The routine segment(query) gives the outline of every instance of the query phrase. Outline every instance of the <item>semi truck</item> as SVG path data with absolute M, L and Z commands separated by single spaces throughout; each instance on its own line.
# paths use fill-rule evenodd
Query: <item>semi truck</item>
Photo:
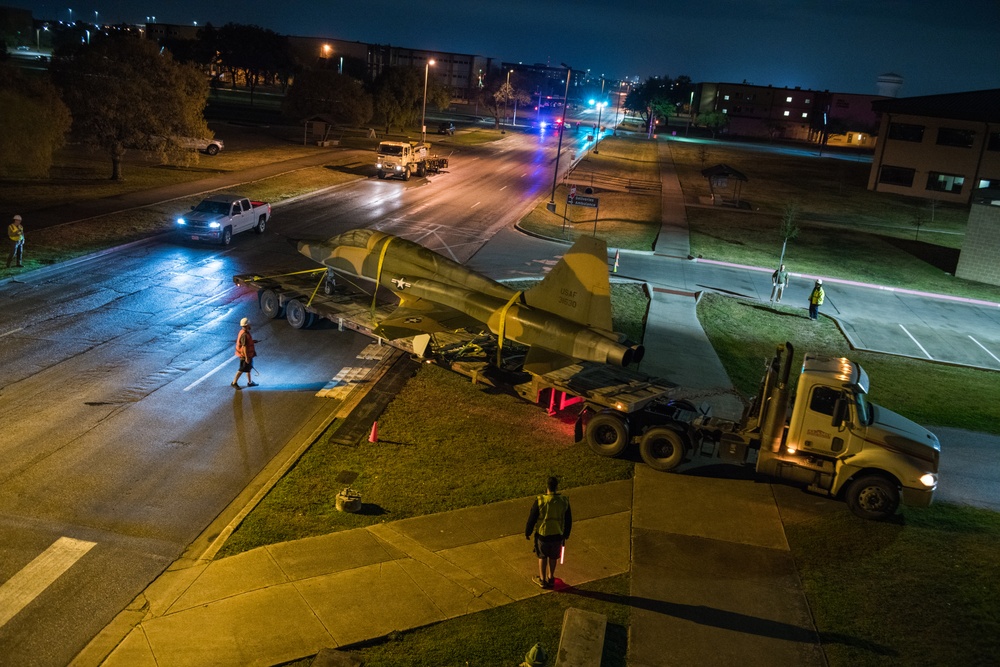
M 437 173 L 448 167 L 448 157 L 432 156 L 430 152 L 431 147 L 429 143 L 409 141 L 405 142 L 383 141 L 378 145 L 376 160 L 376 174 L 379 179 L 392 178 L 400 178 L 404 180 L 409 180 L 411 176 L 425 177 L 427 173 Z
M 637 444 L 643 461 L 656 470 L 673 471 L 709 463 L 726 462 L 749 467 L 770 478 L 802 485 L 812 492 L 844 500 L 855 514 L 865 519 L 884 520 L 895 514 L 900 503 L 915 507 L 929 506 L 937 486 L 940 445 L 937 436 L 919 425 L 868 400 L 869 378 L 861 366 L 851 360 L 806 354 L 793 396 L 789 384 L 794 349 L 791 343 L 782 344 L 768 364 L 758 390 L 738 420 L 714 419 L 709 411 L 682 400 L 655 401 L 633 413 L 586 404 L 576 423 L 576 438 L 585 440 L 592 450 L 604 456 L 617 456 L 631 444 Z
M 267 318 L 285 318 L 294 329 L 307 327 L 326 319 L 341 329 L 351 329 L 471 378 L 475 382 L 512 390 L 521 398 L 546 407 L 551 414 L 578 405 L 574 438 L 601 456 L 617 456 L 636 444 L 643 461 L 655 470 L 680 472 L 700 464 L 722 462 L 752 468 L 770 478 L 798 484 L 823 495 L 844 499 L 857 516 L 881 521 L 895 514 L 900 503 L 917 507 L 930 505 L 936 488 L 940 443 L 931 431 L 868 401 L 868 376 L 858 363 L 806 354 L 795 397 L 790 394 L 789 379 L 794 350 L 791 342 L 779 346 L 765 373 L 757 393 L 738 421 L 715 418 L 707 407 L 697 407 L 682 398 L 684 389 L 626 367 L 583 361 L 542 374 L 529 373 L 518 367 L 518 348 L 510 346 L 498 346 L 496 336 L 459 331 L 425 335 L 385 341 L 375 333 L 373 323 L 387 316 L 395 306 L 375 305 L 370 294 L 354 291 L 322 268 L 272 276 L 248 274 L 234 276 L 234 283 L 257 290 L 260 309 Z

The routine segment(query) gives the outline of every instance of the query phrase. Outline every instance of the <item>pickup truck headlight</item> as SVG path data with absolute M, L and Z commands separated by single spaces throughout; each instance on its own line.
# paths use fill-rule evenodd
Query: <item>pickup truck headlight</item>
M 920 477 L 919 481 L 925 486 L 929 488 L 935 487 L 937 483 L 937 475 L 932 473 L 927 473 Z
M 178 218 L 176 221 L 177 225 L 182 226 L 186 225 L 186 223 L 185 219 L 182 218 Z
M 213 222 L 209 224 L 210 229 L 211 228 L 216 229 L 220 227 L 220 223 L 216 222 Z

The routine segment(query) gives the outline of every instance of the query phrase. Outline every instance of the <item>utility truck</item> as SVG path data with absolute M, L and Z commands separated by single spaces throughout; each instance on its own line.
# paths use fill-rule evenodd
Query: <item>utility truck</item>
M 930 505 L 937 485 L 940 444 L 938 438 L 925 428 L 868 400 L 869 379 L 862 367 L 846 358 L 829 358 L 806 354 L 794 396 L 790 393 L 789 380 L 793 355 L 791 342 L 779 346 L 764 375 L 758 391 L 738 421 L 712 418 L 709 411 L 682 400 L 655 401 L 632 413 L 587 404 L 579 416 L 576 427 L 577 440 L 585 439 L 592 450 L 604 456 L 618 456 L 630 443 L 637 443 L 643 461 L 657 470 L 669 471 L 711 462 L 726 462 L 750 467 L 767 476 L 805 486 L 810 491 L 844 500 L 855 514 L 865 519 L 884 520 L 895 514 L 900 503 L 918 508 Z
M 384 141 L 379 144 L 377 151 L 376 164 L 377 175 L 379 179 L 395 177 L 409 180 L 411 176 L 425 177 L 427 173 L 437 173 L 448 167 L 448 158 L 430 155 L 430 144 L 421 142 L 404 142 Z

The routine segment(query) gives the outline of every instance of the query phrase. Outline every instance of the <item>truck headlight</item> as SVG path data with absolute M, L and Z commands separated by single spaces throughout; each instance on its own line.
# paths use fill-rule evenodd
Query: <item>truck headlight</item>
M 218 222 L 213 222 L 209 224 L 210 229 L 211 228 L 216 229 L 220 227 L 220 223 Z
M 393 168 L 397 171 L 400 171 L 402 167 L 400 166 L 402 165 L 397 165 Z
M 178 218 L 176 221 L 177 225 L 182 226 L 186 225 L 186 221 L 182 218 Z
M 376 166 L 380 170 L 383 166 L 382 162 L 378 162 L 377 161 Z
M 937 483 L 937 475 L 932 473 L 927 473 L 920 477 L 919 481 L 925 486 L 929 488 L 935 487 Z

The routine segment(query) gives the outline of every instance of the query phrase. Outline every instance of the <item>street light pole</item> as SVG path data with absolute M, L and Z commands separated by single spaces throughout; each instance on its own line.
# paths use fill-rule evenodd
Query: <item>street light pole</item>
M 429 66 L 436 64 L 433 59 L 429 59 L 425 64 L 425 76 L 423 96 L 422 117 L 422 143 L 426 143 L 426 125 L 425 121 L 426 105 L 426 99 L 428 79 L 429 70 Z
M 507 118 L 507 113 L 508 99 L 510 95 L 510 75 L 514 70 L 509 70 L 506 77 L 506 82 L 504 92 L 504 114 L 501 132 L 502 134 L 505 133 L 506 124 Z
M 618 97 L 615 114 L 613 136 L 616 136 L 617 126 L 619 121 L 618 117 L 620 112 L 621 100 L 622 94 L 621 89 L 625 82 L 620 80 L 619 84 Z
M 554 197 L 556 186 L 561 149 L 563 132 L 565 128 L 566 120 L 566 113 L 568 109 L 568 92 L 572 71 L 571 67 L 564 63 L 560 64 L 567 69 L 567 73 L 562 116 L 559 126 L 557 152 L 555 163 L 552 188 L 550 200 L 547 204 L 547 210 L 554 213 L 556 209 Z

